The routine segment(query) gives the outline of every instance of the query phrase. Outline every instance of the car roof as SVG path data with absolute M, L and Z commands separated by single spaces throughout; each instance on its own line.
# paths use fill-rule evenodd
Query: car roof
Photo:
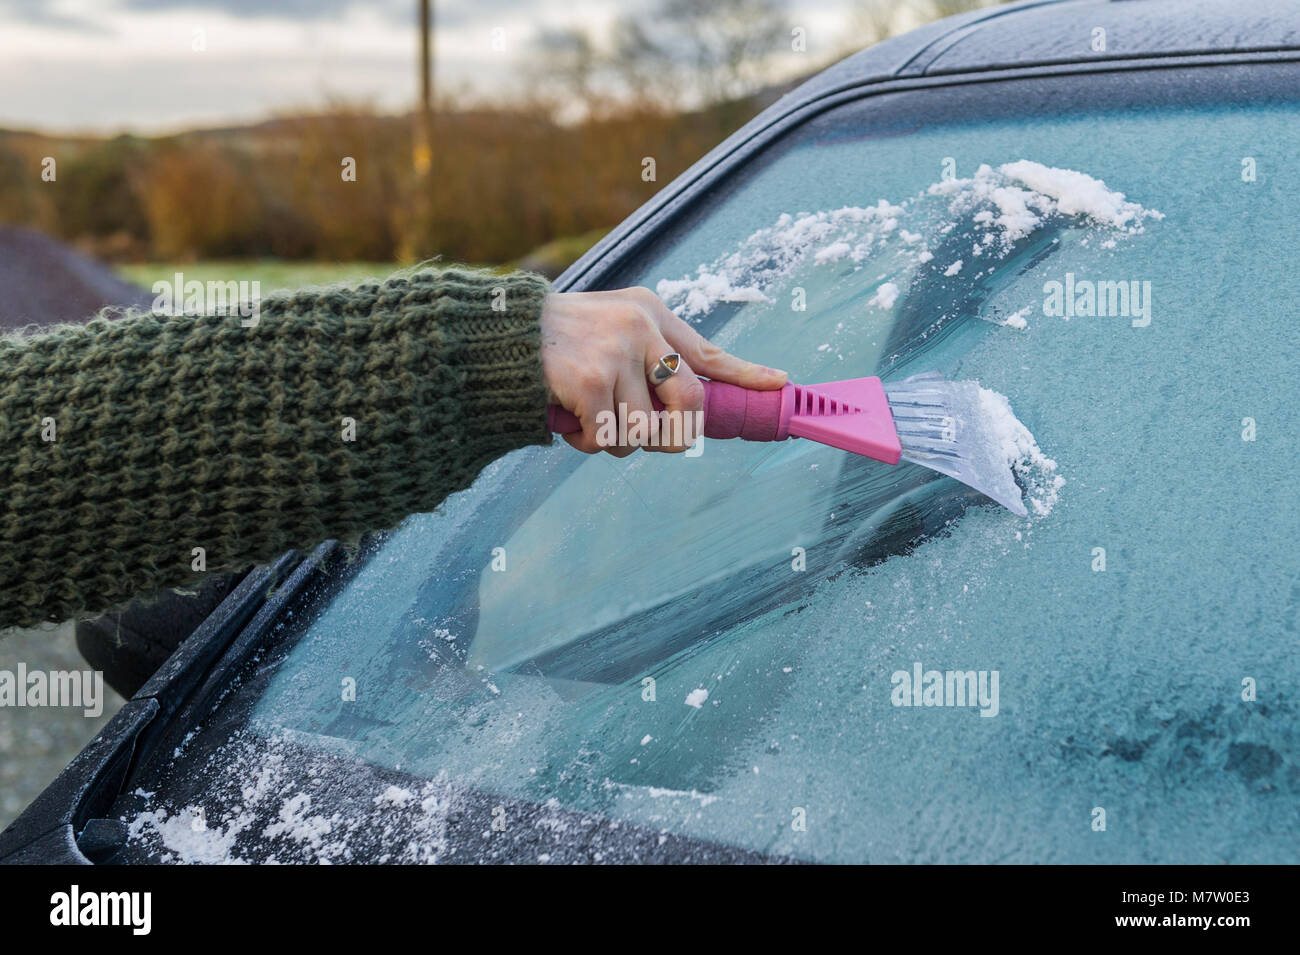
M 1042 65 L 1108 61 L 1159 56 L 1300 49 L 1300 9 L 1294 0 L 1215 0 L 1028 0 L 1022 3 L 986 8 L 932 23 L 854 54 L 816 75 L 784 97 L 786 106 L 820 97 L 833 90 L 891 78 Z M 1105 30 L 1104 49 L 1094 50 L 1095 30 Z
M 558 278 L 554 286 L 562 290 L 593 288 L 598 275 L 618 272 L 647 234 L 687 204 L 696 190 L 757 143 L 774 137 L 841 93 L 875 85 L 884 90 L 914 83 L 932 84 L 946 77 L 988 78 L 1027 72 L 1075 72 L 1163 65 L 1192 65 L 1202 57 L 1212 62 L 1295 57 L 1300 48 L 1300 4 L 1293 0 L 1112 0 L 1026 0 L 1020 3 L 984 8 L 930 23 L 862 50 L 829 67 L 789 91 L 704 156 L 616 227 Z M 1104 30 L 1104 44 L 1093 44 L 1097 29 Z

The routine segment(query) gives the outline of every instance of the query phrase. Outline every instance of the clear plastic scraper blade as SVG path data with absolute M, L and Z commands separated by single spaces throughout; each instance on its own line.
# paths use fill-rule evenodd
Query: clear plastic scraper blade
M 997 422 L 990 419 L 981 400 L 979 384 L 972 381 L 949 381 L 937 372 L 929 372 L 884 385 L 902 447 L 902 459 L 947 475 L 979 491 L 1019 516 L 1028 515 Z

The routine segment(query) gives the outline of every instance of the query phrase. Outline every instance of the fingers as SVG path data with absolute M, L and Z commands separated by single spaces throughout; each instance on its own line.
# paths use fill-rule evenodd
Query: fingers
M 655 413 L 651 399 L 649 386 L 638 363 L 629 362 L 616 384 L 614 395 L 618 417 L 620 442 L 625 439 L 625 443 L 602 448 L 616 457 L 625 457 L 641 447 L 647 446 L 651 440 L 652 423 Z
M 594 408 L 607 408 L 612 405 L 612 396 L 608 399 L 597 399 L 591 402 L 583 401 L 582 406 L 585 410 L 570 409 L 579 419 L 583 427 L 583 431 L 563 434 L 563 439 L 574 448 L 589 454 L 593 454 L 604 449 L 599 438 L 599 426 L 596 412 L 589 409 Z
M 622 459 L 651 440 L 651 423 L 655 414 L 648 384 L 643 374 L 640 360 L 625 360 L 611 391 L 604 376 L 592 375 L 589 380 L 578 382 L 572 410 L 582 425 L 583 431 L 561 435 L 574 448 L 589 454 L 603 451 Z
M 658 441 L 646 449 L 675 453 L 686 451 L 702 432 L 702 415 L 705 391 L 702 384 L 683 356 L 676 374 L 654 388 L 665 413 L 659 417 Z M 660 335 L 654 334 L 645 356 L 645 378 L 651 380 L 662 356 L 678 350 Z
M 770 390 L 782 387 L 788 381 L 786 372 L 747 361 L 731 354 L 704 338 L 697 330 L 674 314 L 656 296 L 650 295 L 660 331 L 675 352 L 680 353 L 687 363 L 698 375 L 757 390 Z

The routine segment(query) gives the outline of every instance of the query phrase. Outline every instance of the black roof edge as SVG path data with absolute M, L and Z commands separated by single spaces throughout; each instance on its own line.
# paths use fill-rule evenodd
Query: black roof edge
M 595 275 L 618 270 L 641 249 L 652 226 L 657 230 L 683 210 L 685 195 L 700 185 L 708 187 L 790 129 L 844 103 L 899 91 L 949 87 L 1014 79 L 1295 61 L 1300 59 L 1300 49 L 1284 48 L 1275 50 L 1240 52 L 1168 54 L 1090 61 L 1061 62 L 1055 61 L 1012 67 L 872 78 L 822 90 L 816 97 L 787 103 L 795 94 L 785 97 L 723 141 L 616 226 L 554 281 L 556 291 L 579 291 L 588 289 Z
M 904 75 L 923 57 L 930 54 L 926 62 L 932 62 L 935 57 L 989 22 L 1002 17 L 1017 15 L 1025 10 L 1060 4 L 1066 0 L 1024 0 L 1024 2 L 1002 6 L 984 7 L 938 21 L 938 25 L 948 25 L 950 28 L 931 39 L 909 56 L 907 60 L 897 67 L 894 75 Z M 932 54 L 941 43 L 942 49 Z

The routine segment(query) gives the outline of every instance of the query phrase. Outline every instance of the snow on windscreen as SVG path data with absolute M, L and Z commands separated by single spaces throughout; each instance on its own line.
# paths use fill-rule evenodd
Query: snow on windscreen
M 896 204 L 882 197 L 874 205 L 780 216 L 774 225 L 753 233 L 735 249 L 683 279 L 659 281 L 656 291 L 676 314 L 688 320 L 707 314 L 717 303 L 772 303 L 794 273 L 802 269 L 824 267 L 862 269 L 869 264 L 882 275 L 867 307 L 892 310 L 910 283 L 930 280 L 928 275 L 908 279 L 920 267 L 944 255 L 935 265 L 946 279 L 966 275 L 973 281 L 993 271 L 1016 247 L 1052 219 L 1074 219 L 1073 224 L 1101 232 L 1103 246 L 1113 248 L 1119 238 L 1143 232 L 1145 220 L 1164 218 L 1160 212 L 1146 208 L 1084 173 L 1023 159 L 998 166 L 980 165 L 971 178 L 955 178 L 934 183 L 920 194 Z M 1014 470 L 1026 490 L 1031 511 L 1037 516 L 1049 514 L 1065 482 L 1054 460 L 1042 452 L 1030 431 L 1017 419 L 1004 395 L 981 388 L 982 400 L 971 405 L 992 433 L 1006 464 Z M 1027 329 L 1030 306 L 1002 317 L 984 315 L 997 324 L 1019 330 Z
M 1142 232 L 1144 220 L 1162 218 L 1162 213 L 1144 208 L 1085 173 L 1022 160 L 993 167 L 981 165 L 972 177 L 939 181 L 921 194 L 896 204 L 882 198 L 875 205 L 780 216 L 773 226 L 754 232 L 734 251 L 698 268 L 690 278 L 659 281 L 656 291 L 675 313 L 686 320 L 706 313 L 718 303 L 770 302 L 785 278 L 810 259 L 814 265 L 850 264 L 858 268 L 868 261 L 891 257 L 899 271 L 934 259 L 931 243 L 963 228 L 972 238 L 964 256 L 942 264 L 945 276 L 991 268 L 1017 241 L 1028 237 L 1053 216 L 1077 217 L 1112 234 L 1105 241 Z M 897 282 L 884 282 L 870 304 L 887 309 L 893 306 L 900 290 Z M 1004 324 L 1024 328 L 1025 311 Z
M 976 386 L 981 417 L 988 437 L 1003 461 L 1015 471 L 1024 486 L 1029 506 L 1035 515 L 1041 517 L 1048 515 L 1056 503 L 1065 484 L 1065 478 L 1059 474 L 1057 462 L 1043 453 L 1031 432 L 1015 415 L 1006 396 L 990 389 Z
M 439 778 L 404 787 L 377 779 L 366 785 L 353 770 L 340 780 L 338 767 L 327 759 L 303 754 L 287 733 L 261 738 L 239 732 L 206 760 L 201 772 L 212 773 L 202 798 L 191 805 L 160 805 L 155 793 L 138 790 L 130 796 L 140 810 L 125 818 L 131 842 L 147 848 L 160 862 L 186 864 L 307 863 L 340 863 L 368 861 L 416 864 L 437 862 L 447 849 L 446 829 L 449 815 L 458 804 L 456 788 Z M 340 806 L 339 793 L 353 790 L 349 804 Z

